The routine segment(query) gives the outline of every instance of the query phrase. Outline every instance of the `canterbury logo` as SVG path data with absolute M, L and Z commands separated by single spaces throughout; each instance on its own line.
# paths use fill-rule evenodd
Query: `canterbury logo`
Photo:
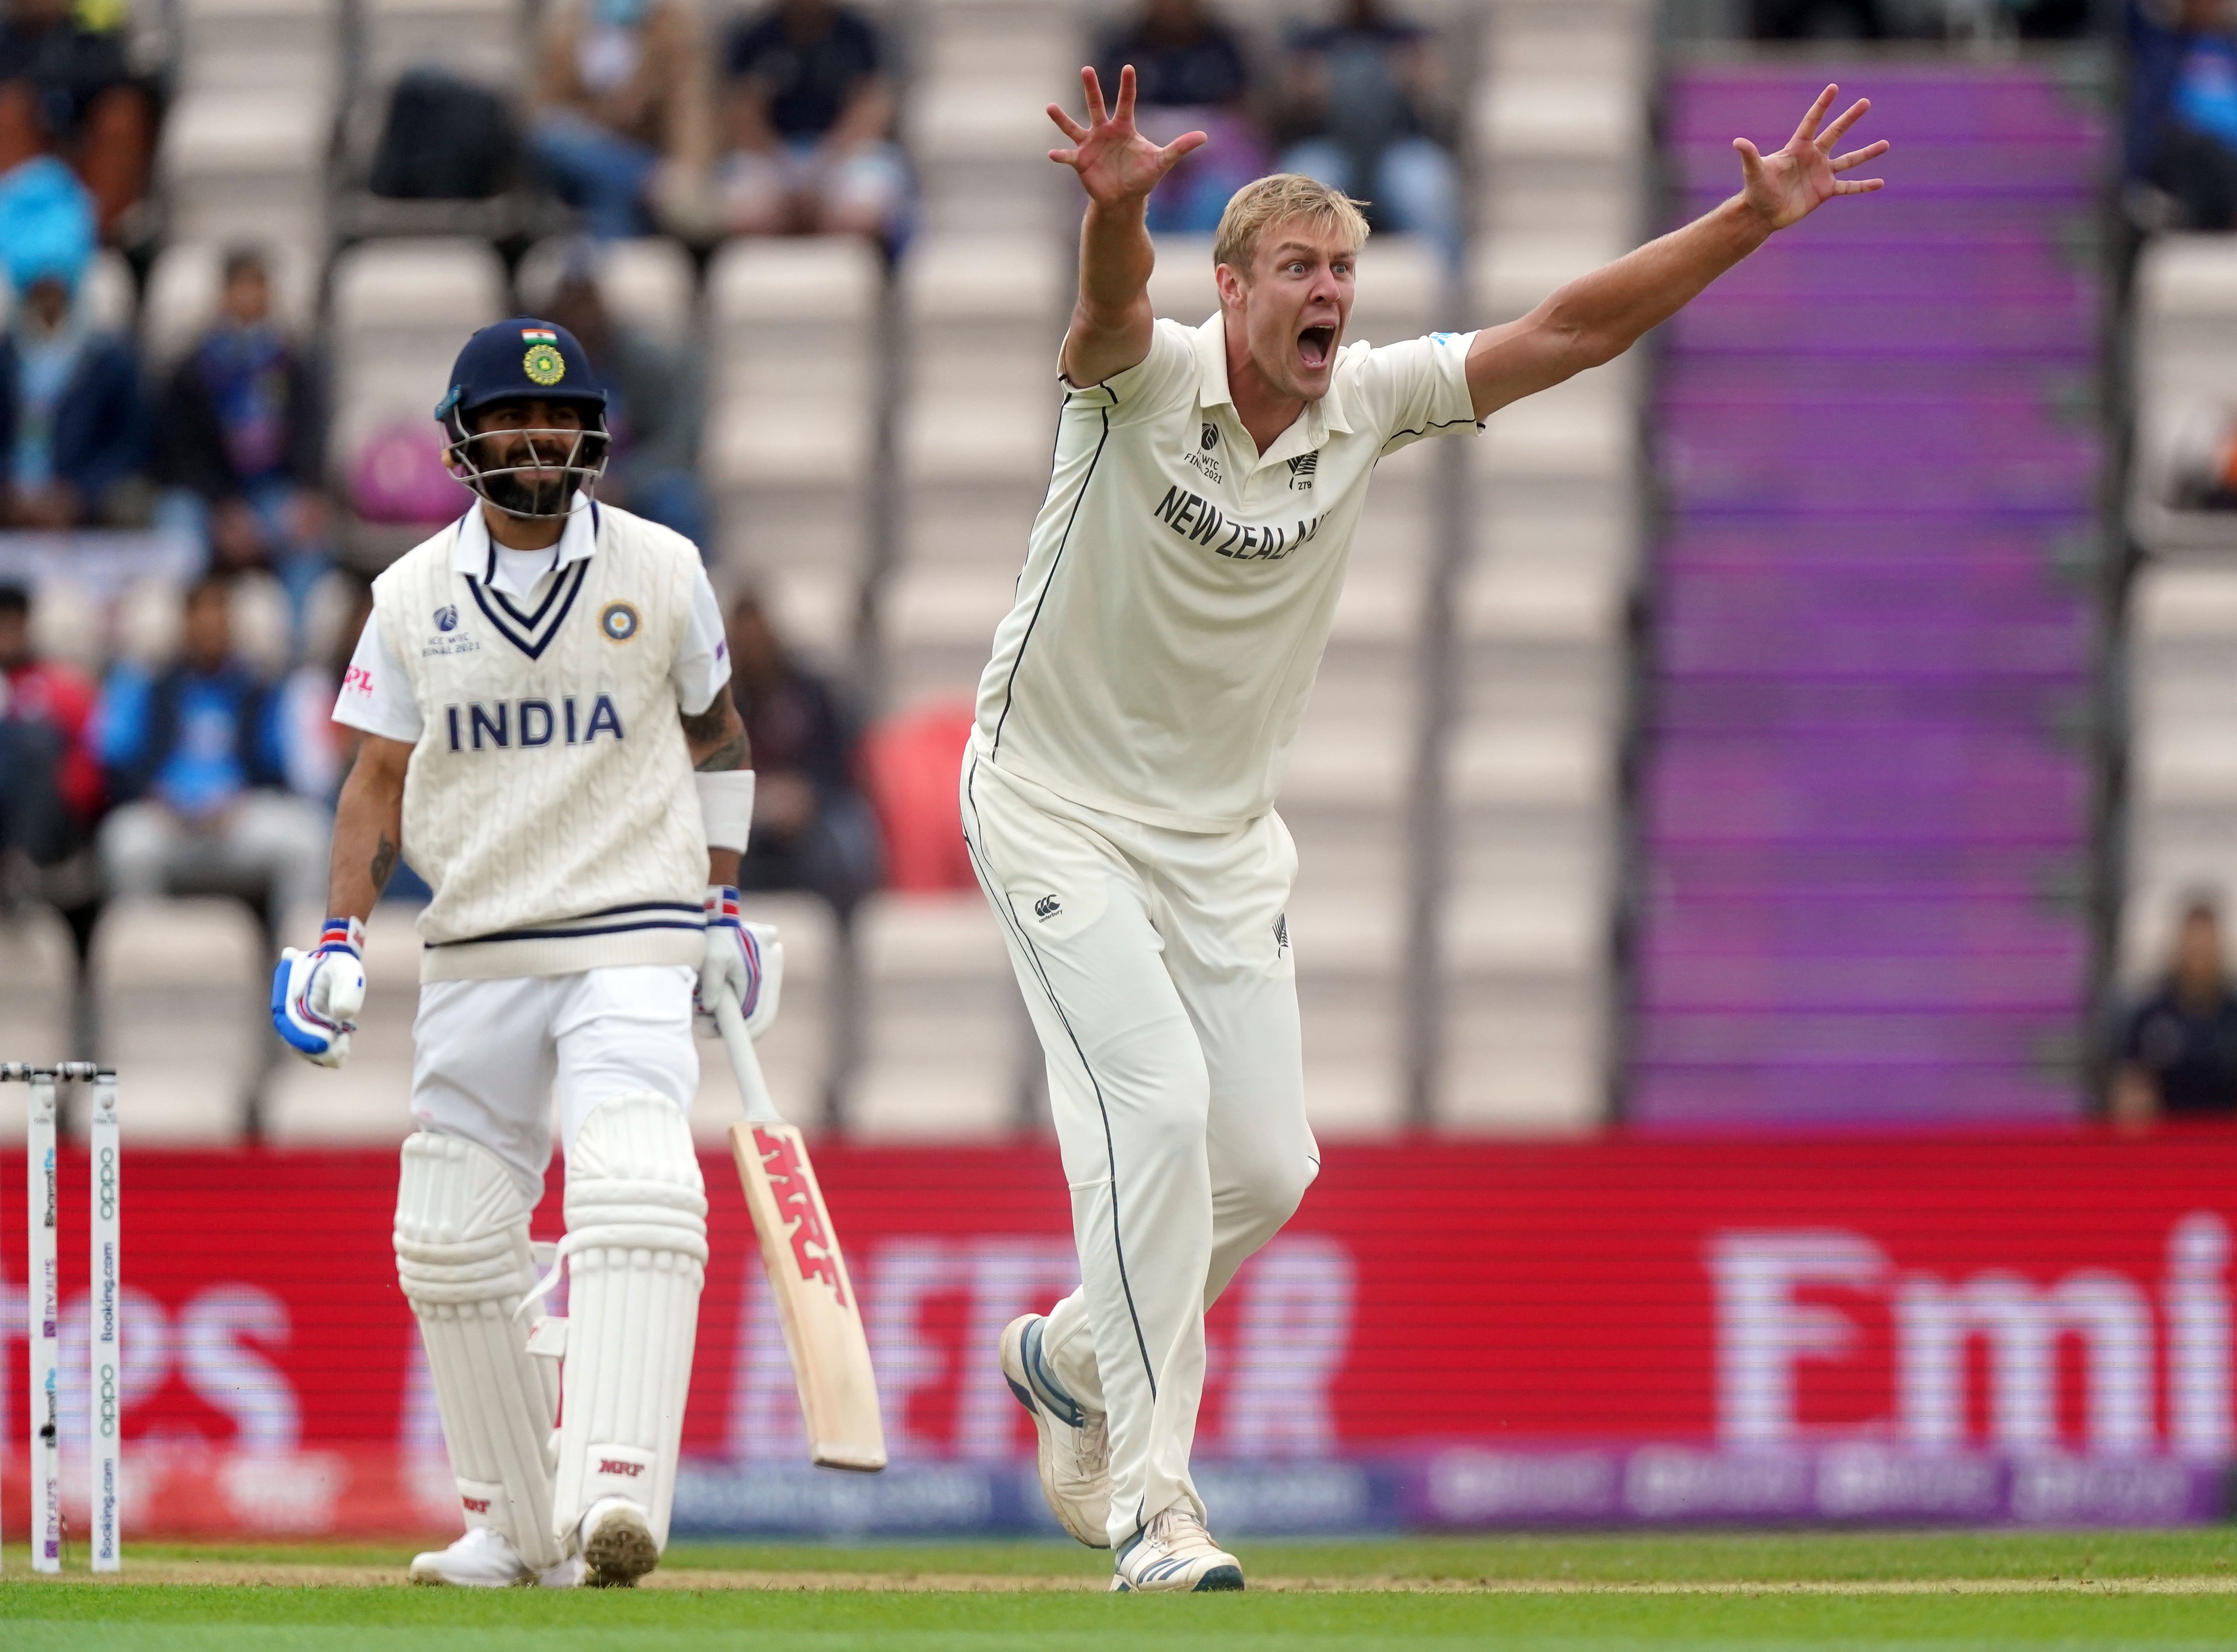
M 1037 900 L 1034 906 L 1034 912 L 1038 919 L 1045 920 L 1061 912 L 1061 905 L 1057 895 L 1048 894 Z
M 644 1464 L 617 1459 L 600 1459 L 597 1471 L 600 1474 L 617 1475 L 633 1478 L 642 1475 Z

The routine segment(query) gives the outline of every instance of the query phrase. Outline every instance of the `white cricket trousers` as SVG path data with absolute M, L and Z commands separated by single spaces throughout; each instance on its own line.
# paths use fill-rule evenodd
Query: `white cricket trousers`
M 551 1152 L 553 1102 L 558 1103 L 563 1149 L 571 1149 L 583 1121 L 604 1101 L 627 1091 L 649 1090 L 670 1097 L 687 1116 L 701 1076 L 691 1021 L 696 971 L 679 964 L 607 966 L 565 975 L 423 983 L 416 1023 L 412 1109 L 422 1129 L 472 1141 L 503 1161 L 532 1210 L 541 1198 Z
M 974 747 L 965 756 L 960 802 L 965 835 L 979 879 L 997 914 L 1047 1062 L 1053 1117 L 1071 1195 L 1083 1286 L 1052 1312 L 1043 1346 L 1055 1376 L 1077 1400 L 1107 1414 L 1113 1492 L 1108 1533 L 1118 1547 L 1165 1508 L 1184 1503 L 1204 1515 L 1188 1467 L 1205 1372 L 1204 1313 L 1242 1264 L 1290 1217 L 1318 1168 L 1319 1153 L 1304 1114 L 1299 1017 L 1284 913 L 1297 862 L 1290 835 L 1274 813 L 1226 834 L 1178 833 L 1079 806 L 993 768 Z

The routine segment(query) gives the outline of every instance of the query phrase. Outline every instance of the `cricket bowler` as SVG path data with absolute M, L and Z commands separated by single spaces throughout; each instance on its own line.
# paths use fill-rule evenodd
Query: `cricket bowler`
M 1833 151 L 1869 106 L 1861 100 L 1824 127 L 1838 89 L 1827 86 L 1784 148 L 1767 157 L 1740 139 L 1741 190 L 1705 216 L 1561 288 L 1519 321 L 1377 348 L 1343 340 L 1368 227 L 1355 201 L 1302 175 L 1262 177 L 1231 199 L 1215 239 L 1218 313 L 1195 330 L 1152 315 L 1145 200 L 1202 132 L 1158 148 L 1136 130 L 1131 67 L 1108 113 L 1096 73 L 1083 69 L 1087 122 L 1048 106 L 1086 196 L 1077 302 L 1059 356 L 1063 395 L 1051 487 L 1034 525 L 1014 607 L 997 631 L 960 781 L 965 836 L 1044 1048 L 1083 1284 L 1050 1312 L 1012 1323 L 999 1349 L 1005 1378 L 1038 1425 L 1040 1482 L 1059 1522 L 1083 1543 L 1115 1550 L 1114 1590 L 1241 1589 L 1242 1566 L 1210 1536 L 1189 1462 L 1205 1370 L 1204 1310 L 1297 1208 L 1319 1163 L 1303 1104 L 1299 1018 L 1285 911 L 1297 857 L 1274 804 L 1326 641 L 1369 478 L 1378 458 L 1426 437 L 1475 431 L 1495 410 L 1615 358 L 1765 241 L 1833 197 L 1882 187 L 1839 176 L 1888 147 Z
M 400 1287 L 418 1318 L 466 1529 L 460 1541 L 412 1562 L 413 1582 L 492 1587 L 630 1584 L 656 1565 L 667 1536 L 707 1244 L 706 1200 L 686 1116 L 699 1079 L 693 1022 L 734 994 L 756 1032 L 775 1014 L 780 960 L 771 931 L 741 923 L 735 883 L 753 806 L 747 737 L 730 698 L 723 620 L 696 549 L 684 537 L 593 498 L 610 448 L 604 394 L 576 339 L 550 323 L 518 317 L 480 330 L 462 349 L 439 408 L 448 465 L 477 497 L 471 510 L 382 573 L 333 715 L 365 737 L 337 806 L 327 925 L 315 949 L 282 954 L 271 1005 L 280 1036 L 313 1063 L 340 1067 L 364 997 L 363 924 L 404 853 L 433 891 L 417 924 L 424 942 L 411 1103 L 418 1129 L 405 1142 L 393 1238 Z M 550 1160 L 555 1098 L 564 1162 L 568 1317 L 543 1319 L 529 1226 Z

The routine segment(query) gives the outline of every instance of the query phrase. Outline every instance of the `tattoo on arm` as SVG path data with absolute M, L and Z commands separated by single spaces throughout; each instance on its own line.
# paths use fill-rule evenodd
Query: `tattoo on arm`
M 747 735 L 742 731 L 723 745 L 700 759 L 695 766 L 699 772 L 719 773 L 730 772 L 744 766 L 748 756 L 749 743 Z
M 727 772 L 744 766 L 749 760 L 749 744 L 744 727 L 733 722 L 734 713 L 726 695 L 720 694 L 700 714 L 681 715 L 681 727 L 690 746 L 695 749 L 716 741 L 723 742 L 696 760 L 695 767 L 700 772 Z M 726 731 L 736 729 L 728 740 L 723 739 Z
M 384 890 L 393 873 L 398 857 L 398 848 L 385 833 L 380 834 L 369 869 L 371 878 L 376 894 Z

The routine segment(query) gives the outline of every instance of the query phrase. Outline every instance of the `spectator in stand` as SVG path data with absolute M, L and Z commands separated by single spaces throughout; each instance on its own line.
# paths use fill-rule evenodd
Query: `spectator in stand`
M 892 243 L 899 240 L 910 195 L 909 169 L 892 135 L 897 102 L 884 45 L 874 25 L 857 10 L 825 0 L 780 0 L 777 5 L 735 26 L 724 50 L 726 155 L 718 184 L 725 227 L 733 234 L 856 234 Z
M 93 735 L 94 689 L 90 682 L 69 665 L 38 659 L 32 644 L 30 596 L 21 585 L 0 584 L 0 898 L 10 904 L 27 898 L 41 886 L 43 872 L 62 864 L 89 841 L 103 802 L 103 782 Z
M 0 526 L 53 530 L 145 520 L 147 420 L 136 362 L 126 342 L 95 330 L 76 297 L 94 249 L 91 199 L 59 163 L 42 159 L 0 179 L 0 258 L 20 296 L 16 315 L 0 352 Z
M 186 594 L 181 656 L 176 664 L 154 675 L 120 668 L 105 688 L 99 713 L 102 751 L 114 808 L 99 834 L 103 868 L 112 897 L 190 892 L 234 892 L 251 901 L 269 933 L 289 913 L 320 906 L 325 894 L 328 826 L 323 809 L 288 791 L 289 765 L 279 699 L 234 652 L 228 584 L 208 575 Z
M 2165 1115 L 2237 1114 L 2237 996 L 2226 972 L 2218 907 L 2211 898 L 2194 898 L 2184 909 L 2168 976 L 2132 1013 L 2123 1036 L 2112 1095 L 2114 1116 L 2122 1122 L 2139 1125 Z
M 598 497 L 683 534 L 706 554 L 709 553 L 709 513 L 697 473 L 701 390 L 692 363 L 658 340 L 613 319 L 590 270 L 575 267 L 565 274 L 544 313 L 580 340 L 608 393 L 606 423 L 613 436 L 607 468 L 597 487 Z
M 2172 201 L 2181 228 L 2223 232 L 2237 227 L 2237 15 L 2229 0 L 2173 0 L 2161 18 L 2160 7 L 2130 6 L 2132 90 L 2128 102 L 2128 163 L 2132 178 L 2155 186 Z
M 696 227 L 713 143 L 710 82 L 696 9 L 686 0 L 569 0 L 550 14 L 543 42 L 529 147 L 564 200 L 584 213 L 589 232 L 603 239 L 647 234 L 664 222 L 683 230 Z
M 6 0 L 0 23 L 0 174 L 43 155 L 60 154 L 91 191 L 100 230 L 106 234 L 145 192 L 153 133 L 153 108 L 146 89 L 133 80 L 119 30 L 89 29 L 69 0 Z
M 226 255 L 220 312 L 215 323 L 175 371 L 162 398 L 155 477 L 168 490 L 165 513 L 207 538 L 214 567 L 223 573 L 267 567 L 280 579 L 298 614 L 328 560 L 329 514 L 322 488 L 325 423 L 310 368 L 273 321 L 269 271 L 261 253 L 237 248 Z
M 727 626 L 733 697 L 749 733 L 757 778 L 750 844 L 739 868 L 741 892 L 806 891 L 829 903 L 844 927 L 860 898 L 877 886 L 881 875 L 876 823 L 855 779 L 856 730 L 835 688 L 789 656 L 758 598 L 748 593 L 733 602 Z
M 1343 0 L 1337 23 L 1301 32 L 1293 42 L 1287 65 L 1286 125 L 1297 140 L 1281 160 L 1283 171 L 1299 173 L 1369 202 L 1370 220 L 1380 228 L 1425 237 L 1457 261 L 1462 247 L 1459 184 L 1454 157 L 1435 135 L 1443 124 L 1442 57 L 1435 36 L 1425 28 L 1391 16 L 1380 0 Z
M 1132 64 L 1137 76 L 1137 125 L 1151 142 L 1163 145 L 1193 129 L 1206 132 L 1207 143 L 1183 158 L 1159 185 L 1148 203 L 1148 226 L 1152 233 L 1208 234 L 1216 228 L 1228 200 L 1237 189 L 1268 170 L 1268 148 L 1251 112 L 1251 76 L 1240 38 L 1198 0 L 1150 0 L 1137 20 L 1106 35 L 1095 55 L 1099 76 L 1115 95 L 1123 65 Z

